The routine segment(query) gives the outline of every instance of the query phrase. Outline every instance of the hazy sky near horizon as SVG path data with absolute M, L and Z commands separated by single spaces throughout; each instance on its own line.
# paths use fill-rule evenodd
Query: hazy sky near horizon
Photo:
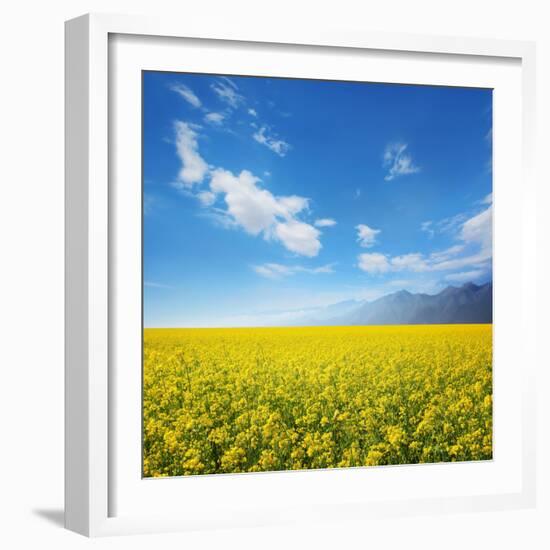
M 350 299 L 371 299 L 399 290 L 434 293 L 451 284 L 492 280 L 492 90 L 480 89 L 152 72 L 143 72 L 144 323 L 146 327 L 269 325 L 271 319 L 291 319 L 297 312 Z

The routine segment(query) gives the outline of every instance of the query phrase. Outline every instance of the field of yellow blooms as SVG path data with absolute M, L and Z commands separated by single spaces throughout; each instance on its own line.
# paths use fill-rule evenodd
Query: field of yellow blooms
M 143 473 L 144 477 L 421 463 L 428 462 L 492 459 L 492 325 L 419 325 L 415 326 L 214 329 L 144 329 L 143 415 Z

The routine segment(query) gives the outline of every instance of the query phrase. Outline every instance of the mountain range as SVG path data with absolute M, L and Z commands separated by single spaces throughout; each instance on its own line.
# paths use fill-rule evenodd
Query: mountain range
M 410 292 L 403 290 L 387 295 L 373 301 L 350 300 L 325 307 L 309 313 L 300 319 L 295 320 L 294 325 L 307 326 L 328 325 L 376 325 L 482 323 L 492 323 L 492 283 L 477 285 L 470 282 L 459 287 L 449 286 L 439 293 L 434 295 Z

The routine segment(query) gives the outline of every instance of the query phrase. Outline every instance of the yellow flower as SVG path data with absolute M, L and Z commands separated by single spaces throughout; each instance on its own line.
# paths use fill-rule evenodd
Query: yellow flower
M 364 466 L 459 460 L 476 460 L 492 458 L 492 327 L 488 325 L 439 325 L 435 326 L 320 327 L 238 329 L 148 329 L 144 330 L 143 401 L 143 475 L 148 477 L 313 468 Z

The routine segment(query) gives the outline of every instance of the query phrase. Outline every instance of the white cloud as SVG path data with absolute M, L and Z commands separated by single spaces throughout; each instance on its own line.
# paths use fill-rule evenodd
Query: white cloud
M 275 225 L 277 214 L 281 211 L 277 200 L 269 191 L 256 187 L 259 179 L 246 169 L 236 176 L 229 171 L 220 168 L 213 171 L 210 187 L 213 193 L 223 193 L 227 207 L 228 214 L 242 227 L 250 234 L 257 235 L 264 231 L 268 231 Z
M 205 206 L 210 206 L 214 204 L 216 200 L 216 195 L 213 193 L 209 191 L 202 191 L 197 194 L 197 197 L 201 203 Z
M 455 215 L 444 218 L 438 221 L 427 221 L 422 223 L 420 227 L 421 231 L 427 232 L 431 238 L 436 234 L 442 234 L 446 233 L 450 234 L 454 234 L 456 238 L 460 238 L 460 234 L 464 224 L 468 219 L 468 215 L 464 213 L 460 213 Z M 476 205 L 492 205 L 493 199 L 493 194 L 489 193 L 481 199 L 475 202 Z
M 328 264 L 314 268 L 310 268 L 298 265 L 287 266 L 275 263 L 264 263 L 266 264 L 252 266 L 253 270 L 258 274 L 264 277 L 272 279 L 277 279 L 294 275 L 298 273 L 317 274 L 329 274 L 334 272 L 333 265 L 335 264 Z
M 382 231 L 380 230 L 371 228 L 364 224 L 360 224 L 356 226 L 357 234 L 357 240 L 361 247 L 368 248 L 372 247 L 376 242 L 376 236 Z
M 464 256 L 446 260 L 442 262 L 430 264 L 430 270 L 435 271 L 448 271 L 456 269 L 461 269 L 474 267 L 475 268 L 482 266 L 487 267 L 491 259 L 491 254 L 483 251 Z
M 212 84 L 211 83 L 211 88 L 216 94 L 220 100 L 226 103 L 233 108 L 237 108 L 242 103 L 244 103 L 245 99 L 237 90 L 237 85 L 231 80 L 226 77 L 221 77 L 221 78 Z
M 254 140 L 263 145 L 267 147 L 279 156 L 284 157 L 287 153 L 291 147 L 288 143 L 283 140 L 267 134 L 268 130 L 267 126 L 263 126 L 257 131 L 253 135 Z
M 225 119 L 225 115 L 223 113 L 217 112 L 208 112 L 210 113 L 206 114 L 204 118 L 206 122 L 216 125 L 222 125 Z
M 252 235 L 262 235 L 267 239 L 274 239 L 280 242 L 291 252 L 310 257 L 316 256 L 321 248 L 320 238 L 320 232 L 313 226 L 295 219 L 297 215 L 308 208 L 308 198 L 296 196 L 275 196 L 267 190 L 258 186 L 260 179 L 247 170 L 242 171 L 238 176 L 224 169 L 216 169 L 212 174 L 210 185 L 211 192 L 223 194 L 227 209 L 226 213 L 236 224 Z
M 404 271 L 422 272 L 427 271 L 431 268 L 421 253 L 410 253 L 403 255 L 394 257 L 390 260 L 392 269 L 396 271 Z
M 467 243 L 476 243 L 480 245 L 482 250 L 489 254 L 492 253 L 492 205 L 477 215 L 467 220 L 463 225 L 460 234 L 460 239 Z
M 450 247 L 446 249 L 441 251 L 437 251 L 430 254 L 430 260 L 436 262 L 442 262 L 449 259 L 463 251 L 465 248 L 465 244 L 458 244 Z
M 383 273 L 387 272 L 391 270 L 391 265 L 386 256 L 380 253 L 363 253 L 358 256 L 358 267 L 362 270 L 368 273 L 373 274 Z
M 209 169 L 208 165 L 201 156 L 198 151 L 197 134 L 193 126 L 185 122 L 179 121 L 175 121 L 176 145 L 177 153 L 182 163 L 182 167 L 178 176 L 178 182 L 185 187 L 191 187 L 195 184 L 201 183 L 206 175 Z
M 308 209 L 309 205 L 309 199 L 294 195 L 286 196 L 278 197 L 278 201 L 283 208 L 283 210 L 293 216 L 299 213 L 304 210 Z
M 326 264 L 322 266 L 315 268 L 300 268 L 300 271 L 304 271 L 308 273 L 317 274 L 321 274 L 325 273 L 326 274 L 335 272 L 333 266 L 336 264 L 332 263 L 330 264 Z
M 196 108 L 200 108 L 202 104 L 200 100 L 190 88 L 185 85 L 181 84 L 176 84 L 171 87 L 171 90 L 177 93 L 191 105 Z
M 226 208 L 211 208 L 203 215 L 209 215 L 222 226 L 229 228 L 239 227 L 252 235 L 261 235 L 267 240 L 277 240 L 288 250 L 297 254 L 309 257 L 317 256 L 321 248 L 320 236 L 321 232 L 315 227 L 298 219 L 297 215 L 309 209 L 309 199 L 295 195 L 277 196 L 259 186 L 261 179 L 245 169 L 238 176 L 222 168 L 212 169 L 201 156 L 198 149 L 197 132 L 198 127 L 178 120 L 175 124 L 177 153 L 183 164 L 175 185 L 184 192 L 194 196 L 206 207 L 213 207 L 218 195 L 223 196 Z M 197 193 L 191 189 L 196 184 L 201 184 L 207 175 L 210 176 L 209 189 L 199 189 Z
M 435 232 L 432 226 L 434 222 L 430 221 L 426 221 L 421 223 L 421 231 L 426 232 L 430 237 L 430 238 L 434 236 Z
M 274 263 L 267 263 L 262 265 L 252 266 L 252 267 L 255 272 L 260 275 L 267 278 L 275 279 L 287 276 L 293 274 L 292 269 L 286 266 Z
M 412 157 L 409 153 L 406 152 L 408 145 L 400 143 L 395 143 L 387 145 L 384 155 L 384 166 L 388 167 L 389 169 L 384 179 L 389 182 L 399 176 L 411 174 L 419 172 L 420 168 L 414 164 Z
M 276 224 L 274 231 L 275 235 L 284 245 L 288 250 L 308 257 L 312 257 L 316 256 L 321 248 L 321 244 L 319 239 L 320 233 L 316 228 L 308 224 L 292 219 Z
M 257 117 L 258 115 L 256 110 L 252 108 L 249 108 L 248 110 L 248 114 L 249 114 L 254 117 Z
M 478 214 L 464 221 L 460 227 L 457 234 L 458 243 L 444 250 L 434 252 L 428 255 L 416 252 L 393 257 L 382 254 L 363 254 L 359 256 L 359 268 L 369 273 L 400 272 L 437 272 L 457 270 L 463 270 L 473 278 L 489 271 L 492 258 L 492 205 Z M 456 276 L 458 281 L 461 276 L 468 277 L 457 273 L 448 277 Z
M 227 212 L 224 208 L 220 208 L 212 205 L 209 207 L 204 209 L 197 214 L 200 216 L 209 219 L 213 224 L 224 229 L 239 229 L 240 227 L 235 221 Z
M 433 223 L 431 227 L 435 233 L 455 233 L 461 229 L 462 225 L 467 219 L 467 215 L 463 213 L 459 213 L 459 214 L 445 218 Z
M 315 220 L 314 224 L 315 226 L 320 228 L 327 227 L 331 227 L 336 225 L 338 223 L 334 220 L 329 218 L 321 218 L 323 219 L 319 219 Z
M 492 204 L 493 202 L 493 193 L 491 192 L 482 199 L 481 204 Z
M 271 172 L 266 170 L 265 172 L 264 170 L 264 176 L 269 177 L 272 175 Z

